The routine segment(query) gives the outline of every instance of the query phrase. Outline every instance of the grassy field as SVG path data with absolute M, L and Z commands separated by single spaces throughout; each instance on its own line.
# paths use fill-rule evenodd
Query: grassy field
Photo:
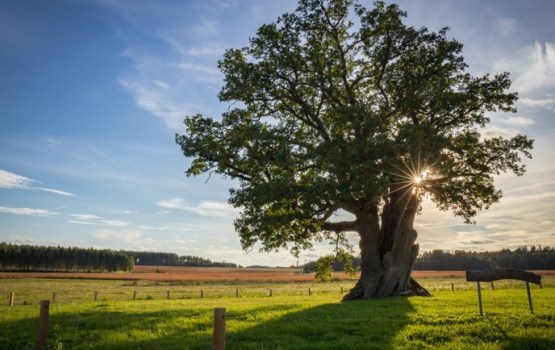
M 228 349 L 555 349 L 555 281 L 553 276 L 544 276 L 544 288 L 531 287 L 535 314 L 530 315 L 524 282 L 497 282 L 494 290 L 486 283 L 482 292 L 485 316 L 479 316 L 475 286 L 458 277 L 446 277 L 419 280 L 433 293 L 432 297 L 401 297 L 341 303 L 341 286 L 345 291 L 353 285 L 352 281 L 323 284 L 301 283 L 280 283 L 192 284 L 137 281 L 58 280 L 42 279 L 2 279 L 0 285 L 0 349 L 34 349 L 38 326 L 38 302 L 42 299 L 51 299 L 53 290 L 57 292 L 56 301 L 50 306 L 49 349 L 211 349 L 214 307 L 227 308 L 226 339 Z M 11 308 L 7 306 L 9 293 L 12 289 L 16 294 L 16 303 Z M 94 289 L 99 291 L 99 301 L 92 302 Z M 138 300 L 131 300 L 136 289 Z M 170 290 L 171 299 L 167 300 L 167 290 Z M 200 299 L 201 288 L 205 298 Z M 451 282 L 456 290 L 451 292 Z M 269 288 L 274 294 L 269 297 Z

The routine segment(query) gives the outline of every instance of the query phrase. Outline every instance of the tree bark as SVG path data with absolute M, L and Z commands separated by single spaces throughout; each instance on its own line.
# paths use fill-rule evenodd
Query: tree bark
M 357 216 L 358 230 L 360 237 L 361 265 L 361 274 L 359 280 L 353 289 L 342 300 L 349 300 L 390 296 L 397 295 L 430 295 L 427 291 L 411 278 L 412 265 L 418 254 L 418 244 L 415 244 L 417 233 L 413 228 L 414 218 L 418 209 L 419 201 L 417 196 L 413 194 L 411 189 L 393 192 L 388 203 L 384 206 L 380 226 L 377 211 L 372 213 L 361 213 L 362 219 Z

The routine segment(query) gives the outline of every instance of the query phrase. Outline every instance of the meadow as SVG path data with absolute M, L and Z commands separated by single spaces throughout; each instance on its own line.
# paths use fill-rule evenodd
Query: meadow
M 350 280 L 321 284 L 305 282 L 232 281 L 161 281 L 12 278 L 0 280 L 0 349 L 34 349 L 38 328 L 39 300 L 52 298 L 52 293 L 56 291 L 56 300 L 51 304 L 48 348 L 53 349 L 211 349 L 214 307 L 227 308 L 226 327 L 227 349 L 555 349 L 555 275 L 543 276 L 543 288 L 531 286 L 535 314 L 530 314 L 523 281 L 497 281 L 492 289 L 489 283 L 481 285 L 485 316 L 479 315 L 475 283 L 467 283 L 461 275 L 435 276 L 418 280 L 432 292 L 432 297 L 395 297 L 376 300 L 341 302 L 341 288 L 345 293 L 355 282 Z M 10 291 L 16 292 L 14 306 L 7 306 Z M 93 302 L 94 291 L 98 291 L 98 300 Z

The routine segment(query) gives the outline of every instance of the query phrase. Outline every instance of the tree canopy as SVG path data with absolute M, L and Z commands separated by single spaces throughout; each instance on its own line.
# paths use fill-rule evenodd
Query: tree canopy
M 358 231 L 362 217 L 371 217 L 376 230 L 384 231 L 385 221 L 378 223 L 390 203 L 428 195 L 440 210 L 448 210 L 470 223 L 479 210 L 486 209 L 501 198 L 502 192 L 494 186 L 494 175 L 509 171 L 521 176 L 525 170 L 520 157 L 529 157 L 533 142 L 523 135 L 511 137 L 485 137 L 480 130 L 490 122 L 487 113 L 496 111 L 515 112 L 516 93 L 510 91 L 509 73 L 474 77 L 468 73 L 462 54 L 462 43 L 448 37 L 448 27 L 432 33 L 427 28 L 415 28 L 402 23 L 406 14 L 397 6 L 376 2 L 370 10 L 353 0 L 301 0 L 296 12 L 283 14 L 276 22 L 261 26 L 246 47 L 227 50 L 218 65 L 224 76 L 224 85 L 219 95 L 220 101 L 232 103 L 230 109 L 216 119 L 199 114 L 185 118 L 186 133 L 175 137 L 185 156 L 194 158 L 186 174 L 216 173 L 238 179 L 238 187 L 230 190 L 229 202 L 243 211 L 234 224 L 244 248 L 249 249 L 259 243 L 266 252 L 287 247 L 294 253 L 312 246 L 314 240 L 331 240 L 339 245 L 345 242 L 345 231 Z M 352 213 L 356 219 L 343 221 L 335 216 L 341 210 Z M 380 242 L 389 240 L 382 232 Z

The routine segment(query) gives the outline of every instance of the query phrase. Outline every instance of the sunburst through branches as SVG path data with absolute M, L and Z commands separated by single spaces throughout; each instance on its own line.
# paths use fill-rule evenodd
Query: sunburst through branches
M 418 156 L 416 163 L 408 156 L 401 164 L 390 164 L 394 170 L 388 173 L 391 175 L 394 182 L 391 183 L 391 191 L 394 192 L 402 191 L 401 199 L 411 195 L 416 195 L 420 197 L 420 199 L 427 197 L 429 193 L 434 191 L 432 183 L 436 177 L 437 177 L 433 167 L 434 163 L 429 163 L 426 161 L 422 161 Z

